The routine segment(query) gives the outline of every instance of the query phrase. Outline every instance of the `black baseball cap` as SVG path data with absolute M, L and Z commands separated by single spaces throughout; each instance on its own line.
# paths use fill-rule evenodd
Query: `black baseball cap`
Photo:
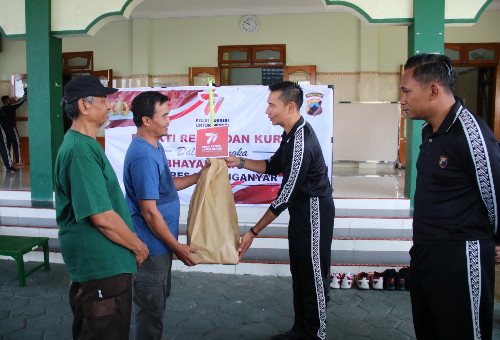
M 90 96 L 106 96 L 114 93 L 119 90 L 115 88 L 104 87 L 97 77 L 88 75 L 75 78 L 68 82 L 64 88 L 64 94 L 62 102 L 67 103 L 73 103 L 79 100 L 80 98 L 84 98 Z

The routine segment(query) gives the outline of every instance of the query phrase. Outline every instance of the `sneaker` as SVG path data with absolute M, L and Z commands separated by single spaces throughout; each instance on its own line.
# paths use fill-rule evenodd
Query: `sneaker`
M 396 285 L 396 289 L 400 291 L 409 290 L 409 286 L 408 273 L 409 269 L 408 267 L 404 267 L 399 270 L 397 277 Z
M 341 285 L 341 289 L 349 289 L 352 287 L 352 283 L 354 278 L 350 273 L 344 273 L 342 276 Z
M 372 289 L 381 290 L 383 289 L 383 285 L 384 279 L 382 275 L 382 273 L 376 272 L 374 272 L 370 277 L 370 281 L 372 288 Z
M 357 275 L 356 276 L 355 281 L 359 289 L 369 289 L 369 274 L 366 273 L 366 272 L 362 272 Z
M 332 273 L 330 277 L 331 279 L 330 283 L 330 287 L 334 289 L 339 289 L 341 286 L 341 274 L 339 273 Z
M 394 269 L 386 269 L 383 274 L 384 278 L 384 282 L 383 285 L 385 290 L 387 290 L 391 291 L 395 290 L 396 278 L 396 270 Z

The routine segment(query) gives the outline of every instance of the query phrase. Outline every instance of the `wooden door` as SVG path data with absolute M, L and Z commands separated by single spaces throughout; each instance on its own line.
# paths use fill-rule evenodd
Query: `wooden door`
M 215 85 L 220 87 L 220 71 L 218 67 L 189 67 L 189 86 L 208 86 L 208 78 L 210 77 L 215 80 Z
M 303 81 L 309 81 L 311 85 L 316 85 L 316 65 L 304 65 L 302 66 L 284 66 L 283 77 L 284 81 L 292 81 L 296 82 Z
M 107 82 L 107 87 L 113 87 L 113 70 L 111 69 L 106 69 L 108 70 L 104 70 L 90 71 L 90 75 L 96 76 L 97 77 L 101 80 L 106 80 Z

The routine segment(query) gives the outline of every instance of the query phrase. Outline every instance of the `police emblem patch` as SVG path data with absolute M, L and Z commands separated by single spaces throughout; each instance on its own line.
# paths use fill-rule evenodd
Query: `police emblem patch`
M 323 94 L 321 93 L 308 93 L 307 95 L 306 93 L 307 102 L 307 106 L 306 113 L 312 116 L 316 116 L 321 114 L 322 112 L 322 100 Z
M 439 163 L 439 167 L 443 169 L 447 167 L 448 165 L 448 158 L 445 156 L 440 156 Z

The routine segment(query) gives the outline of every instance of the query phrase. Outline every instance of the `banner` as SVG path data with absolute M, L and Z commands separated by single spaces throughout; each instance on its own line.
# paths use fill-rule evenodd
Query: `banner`
M 131 104 L 134 97 L 143 91 L 157 91 L 168 96 L 170 100 L 170 124 L 167 135 L 161 139 L 172 175 L 176 177 L 186 176 L 198 172 L 204 163 L 205 158 L 196 158 L 196 133 L 197 129 L 210 127 L 209 87 L 190 86 L 190 87 L 121 89 L 116 93 L 108 96 L 112 107 L 109 117 L 110 121 L 105 130 L 105 150 L 123 189 L 123 164 L 126 151 L 137 130 L 132 119 Z M 283 131 L 280 126 L 273 126 L 265 113 L 269 91 L 267 86 L 224 86 L 213 88 L 214 114 L 215 112 L 214 126 L 228 126 L 229 140 L 229 154 L 239 157 L 262 160 L 267 159 L 278 149 Z M 329 177 L 331 179 L 333 127 L 333 89 L 322 85 L 302 86 L 304 93 L 304 102 L 301 109 L 301 114 L 313 127 L 321 145 L 324 157 L 329 169 Z M 259 174 L 243 169 L 229 168 L 229 177 L 236 204 L 269 204 L 277 195 L 281 182 L 281 176 Z M 181 204 L 189 204 L 195 186 L 179 191 Z
M 228 130 L 228 126 L 217 126 L 215 127 L 196 129 L 196 143 L 195 148 L 196 152 L 195 156 L 199 158 L 199 157 L 208 158 L 223 158 L 228 157 L 229 153 L 228 139 L 229 137 Z

